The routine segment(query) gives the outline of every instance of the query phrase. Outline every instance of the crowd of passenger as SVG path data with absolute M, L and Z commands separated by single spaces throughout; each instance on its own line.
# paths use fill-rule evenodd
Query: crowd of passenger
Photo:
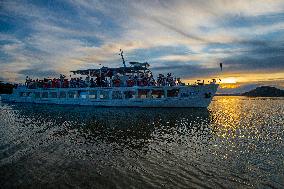
M 41 88 L 74 88 L 97 87 L 121 87 L 144 86 L 169 86 L 184 85 L 179 78 L 173 77 L 171 73 L 166 74 L 168 75 L 159 74 L 156 80 L 154 78 L 151 72 L 148 73 L 143 73 L 132 75 L 124 75 L 116 74 L 111 77 L 107 77 L 102 74 L 98 76 L 94 77 L 86 76 L 86 78 L 78 77 L 73 77 L 72 78 L 70 74 L 70 79 L 66 78 L 66 76 L 61 74 L 59 78 L 55 78 L 51 79 L 52 78 L 36 79 L 31 79 L 28 75 L 26 78 L 25 86 L 30 89 Z

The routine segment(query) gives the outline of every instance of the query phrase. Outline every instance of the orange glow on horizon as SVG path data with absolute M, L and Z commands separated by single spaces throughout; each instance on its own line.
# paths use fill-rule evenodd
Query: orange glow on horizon
M 227 77 L 229 78 L 225 78 L 221 79 L 221 84 L 233 84 L 237 83 L 237 79 L 233 77 Z
M 232 89 L 240 87 L 240 85 L 235 83 L 221 83 L 220 86 L 220 88 L 225 89 Z
M 204 80 L 205 83 L 209 83 L 214 78 L 216 79 L 218 84 L 220 84 L 220 88 L 227 89 L 232 89 L 240 87 L 244 85 L 251 84 L 273 85 L 276 85 L 280 87 L 284 88 L 284 72 L 282 71 L 278 71 L 280 72 L 264 73 L 229 73 L 221 75 L 213 75 L 209 77 L 208 76 L 204 78 L 201 77 L 197 78 L 185 78 L 183 81 L 186 83 L 194 84 L 198 79 L 202 81 Z M 220 77 L 221 81 L 219 79 Z
M 221 79 L 220 86 L 220 88 L 227 89 L 232 89 L 240 87 L 239 83 L 238 85 L 237 83 L 237 79 L 234 77 L 229 77 Z

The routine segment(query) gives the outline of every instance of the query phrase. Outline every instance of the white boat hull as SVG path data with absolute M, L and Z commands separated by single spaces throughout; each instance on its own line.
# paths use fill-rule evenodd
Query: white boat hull
M 93 90 L 100 91 L 120 91 L 132 90 L 145 89 L 158 89 L 169 90 L 173 88 L 173 87 L 153 87 L 125 88 L 105 88 L 93 89 L 95 88 L 75 89 L 74 88 L 66 89 L 62 88 L 50 90 L 38 89 L 15 89 L 12 95 L 2 95 L 2 101 L 15 102 L 33 103 L 48 104 L 55 104 L 78 105 L 98 106 L 119 107 L 208 107 L 212 99 L 216 92 L 218 85 L 216 84 L 207 84 L 209 85 L 191 86 L 185 86 L 175 87 L 174 88 L 179 90 L 184 96 L 180 95 L 174 97 L 152 98 L 136 98 L 122 99 L 101 99 L 98 97 L 95 99 L 88 98 L 88 95 L 83 98 L 78 97 L 76 98 L 41 98 L 43 97 L 36 98 L 32 96 L 24 97 L 20 97 L 19 94 L 26 91 L 31 92 L 57 92 L 58 94 L 65 91 L 67 93 L 70 91 L 80 91 L 84 90 L 88 94 L 88 92 Z

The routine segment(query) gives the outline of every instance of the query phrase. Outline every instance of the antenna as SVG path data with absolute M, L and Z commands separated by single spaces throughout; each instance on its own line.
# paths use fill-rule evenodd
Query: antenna
M 126 67 L 125 60 L 123 54 L 123 52 L 120 48 L 120 54 L 119 54 L 121 57 L 123 62 L 124 68 Z

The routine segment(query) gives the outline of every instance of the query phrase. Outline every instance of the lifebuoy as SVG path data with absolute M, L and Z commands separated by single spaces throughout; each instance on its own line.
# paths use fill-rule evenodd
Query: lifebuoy
M 113 81 L 114 85 L 114 86 L 119 87 L 120 85 L 120 81 L 121 80 L 117 79 Z
M 138 85 L 140 86 L 144 86 L 144 85 L 143 81 L 139 80 L 141 81 L 138 81 Z
M 134 81 L 132 80 L 127 80 L 127 86 L 131 87 L 134 86 Z

